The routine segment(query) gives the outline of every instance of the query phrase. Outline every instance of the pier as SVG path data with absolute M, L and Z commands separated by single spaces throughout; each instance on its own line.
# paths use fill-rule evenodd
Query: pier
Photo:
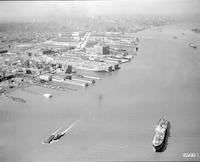
M 101 78 L 94 76 L 83 75 L 83 77 L 93 79 L 100 80 Z
M 73 80 L 66 79 L 66 80 L 57 79 L 53 78 L 52 81 L 64 83 L 73 85 L 78 86 L 85 87 L 89 85 L 86 83 L 81 82 Z
M 5 98 L 12 99 L 14 101 L 24 103 L 25 103 L 27 102 L 23 99 L 19 97 L 17 97 L 3 93 L 2 92 L 2 96 L 7 97 Z
M 94 80 L 90 81 L 92 80 L 88 80 L 81 78 L 72 78 L 73 81 L 77 81 L 85 83 L 91 84 L 95 82 Z

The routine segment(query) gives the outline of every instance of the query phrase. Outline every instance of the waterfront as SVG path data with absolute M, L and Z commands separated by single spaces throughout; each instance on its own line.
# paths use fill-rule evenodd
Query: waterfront
M 20 96 L 28 102 L 24 103 L 17 103 L 2 97 L 0 99 L 1 124 L 0 125 L 1 132 L 0 143 L 0 161 L 46 161 L 50 162 L 59 161 L 75 161 L 132 160 L 197 160 L 199 159 L 183 158 L 183 153 L 192 152 L 198 152 L 200 149 L 200 128 L 198 124 L 200 121 L 199 117 L 200 111 L 199 107 L 200 103 L 200 72 L 200 62 L 199 48 L 195 49 L 189 47 L 188 44 L 192 41 L 199 43 L 200 35 L 193 33 L 190 26 L 175 25 L 156 28 L 143 31 L 137 34 L 141 39 L 138 56 L 133 61 L 123 65 L 121 70 L 110 73 L 99 73 L 101 79 L 93 86 L 75 91 L 58 92 L 53 90 L 34 86 L 27 88 L 23 91 L 19 90 L 14 92 L 14 96 Z M 162 153 L 156 153 L 152 150 L 151 145 L 154 128 L 158 120 L 164 113 L 171 122 L 170 136 L 166 150 Z M 80 122 L 66 135 L 57 143 L 50 145 L 42 145 L 42 141 L 48 137 L 52 132 L 61 126 L 67 126 L 81 117 Z M 53 94 L 53 98 L 50 101 L 42 96 L 45 92 Z M 173 38 L 177 35 L 177 39 Z

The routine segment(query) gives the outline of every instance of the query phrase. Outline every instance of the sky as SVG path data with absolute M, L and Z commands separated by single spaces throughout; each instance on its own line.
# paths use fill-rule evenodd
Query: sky
M 51 17 L 70 15 L 81 16 L 110 15 L 120 15 L 143 14 L 172 14 L 176 15 L 193 14 L 200 13 L 200 0 L 115 0 L 93 1 L 88 1 L 0 1 L 0 22 L 7 20 L 8 21 L 16 20 L 16 21 L 32 19 L 42 19 Z

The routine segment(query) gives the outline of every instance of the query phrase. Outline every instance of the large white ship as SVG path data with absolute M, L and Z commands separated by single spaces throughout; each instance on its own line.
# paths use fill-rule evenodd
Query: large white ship
M 155 128 L 155 132 L 152 143 L 153 148 L 155 152 L 156 152 L 160 151 L 163 147 L 165 142 L 166 134 L 168 127 L 168 121 L 164 115 L 159 121 Z

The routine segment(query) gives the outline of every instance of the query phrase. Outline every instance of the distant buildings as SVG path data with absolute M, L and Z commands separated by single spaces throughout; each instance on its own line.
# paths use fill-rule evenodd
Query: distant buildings
M 48 81 L 52 81 L 52 75 L 48 74 L 42 74 L 44 75 L 39 75 L 38 79 L 39 78 L 41 80 Z
M 47 33 L 34 33 L 33 36 L 34 40 L 30 43 L 29 41 L 15 41 L 14 37 L 12 47 L 7 50 L 9 51 L 3 51 L 3 48 L 0 48 L 0 60 L 5 67 L 5 71 L 0 73 L 0 80 L 8 80 L 14 77 L 38 76 L 38 79 L 45 81 L 62 81 L 67 79 L 71 79 L 71 75 L 73 75 L 72 69 L 74 68 L 77 69 L 95 71 L 110 71 L 119 69 L 119 63 L 129 61 L 129 56 L 127 51 L 123 49 L 127 46 L 132 46 L 132 37 L 128 36 L 121 36 L 120 33 L 108 33 L 106 37 L 106 33 L 96 33 L 95 31 L 91 37 L 91 32 L 75 31 L 77 32 Z M 32 39 L 32 35 L 30 33 L 27 35 L 22 35 Z M 63 73 L 63 75 L 57 75 L 59 72 L 55 70 L 61 70 Z M 52 72 L 56 72 L 56 75 L 51 76 Z M 20 36 L 16 39 L 20 40 Z M 115 45 L 116 47 L 112 47 Z
M 0 81 L 4 80 L 8 80 L 12 78 L 14 78 L 14 73 L 7 71 L 2 71 L 0 74 Z
M 192 30 L 192 31 L 196 33 L 200 33 L 200 28 L 195 28 L 190 30 Z
M 44 51 L 43 49 L 43 54 L 46 55 L 53 54 L 54 52 L 54 50 L 50 49 L 45 49 Z
M 110 53 L 109 48 L 109 46 L 101 45 L 95 45 L 96 50 L 97 54 L 102 55 L 106 55 Z
M 73 39 L 78 42 L 79 42 L 81 38 L 80 39 L 80 35 L 79 32 L 73 32 L 72 35 Z
M 31 48 L 33 49 L 29 49 L 24 52 L 27 54 L 29 55 L 27 56 L 38 55 L 42 55 L 43 53 L 43 51 L 39 48 Z

